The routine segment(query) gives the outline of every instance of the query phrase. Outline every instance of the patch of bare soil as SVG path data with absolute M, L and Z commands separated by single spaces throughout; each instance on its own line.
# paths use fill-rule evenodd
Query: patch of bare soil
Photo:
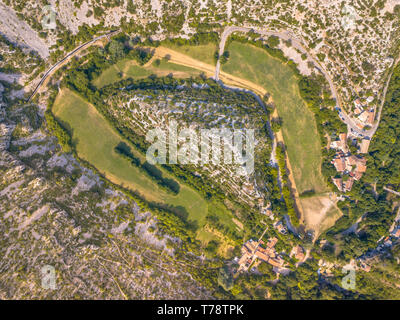
M 300 199 L 302 206 L 304 214 L 304 222 L 307 228 L 314 230 L 316 237 L 332 225 L 339 218 L 341 214 L 340 210 L 336 206 L 337 201 L 336 197 L 332 194 L 325 194 L 327 195 L 322 195 L 305 198 Z

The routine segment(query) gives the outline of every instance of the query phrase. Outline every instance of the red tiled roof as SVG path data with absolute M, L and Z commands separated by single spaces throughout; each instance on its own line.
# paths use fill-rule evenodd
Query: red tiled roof
M 262 253 L 259 249 L 256 253 L 256 256 L 260 259 L 266 262 L 269 260 L 269 256 L 263 252 Z
M 374 112 L 369 112 L 367 120 L 367 123 L 372 124 L 373 124 L 374 120 Z
M 360 153 L 367 153 L 368 151 L 369 146 L 370 144 L 370 140 L 368 139 L 363 139 L 360 146 Z
M 357 169 L 357 172 L 363 173 L 366 172 L 367 166 L 363 164 L 359 163 L 357 165 L 356 171 Z
M 269 239 L 269 242 L 267 243 L 267 247 L 270 248 L 274 247 L 276 244 L 278 240 L 275 236 L 274 238 Z
M 363 175 L 362 172 L 355 172 L 354 177 L 355 180 L 357 180 L 361 179 L 362 175 Z
M 351 178 L 347 180 L 344 185 L 344 189 L 348 191 L 350 191 L 352 188 L 353 182 L 354 184 L 354 180 L 355 179 Z
M 340 191 L 342 191 L 343 187 L 342 186 L 342 179 L 340 178 L 332 178 L 333 182 Z
M 334 159 L 334 164 L 336 168 L 337 171 L 341 172 L 345 170 L 345 163 L 343 158 L 341 157 L 339 158 Z

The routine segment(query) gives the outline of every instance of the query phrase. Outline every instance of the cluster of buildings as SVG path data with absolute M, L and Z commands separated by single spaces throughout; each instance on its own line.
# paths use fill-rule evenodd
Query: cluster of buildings
M 336 177 L 332 177 L 333 182 L 340 192 L 344 192 L 351 191 L 354 181 L 360 180 L 367 168 L 366 162 L 365 158 L 358 155 L 353 155 L 349 150 L 347 144 L 347 134 L 342 132 L 339 136 L 339 140 L 332 141 L 330 147 L 337 150 L 336 154 L 331 162 L 335 167 L 338 174 Z M 360 149 L 359 153 L 366 153 L 368 150 L 370 139 L 364 138 L 360 144 Z
M 282 234 L 286 234 L 289 232 L 288 231 L 282 220 L 279 220 L 273 213 L 270 202 L 265 205 L 264 204 L 264 199 L 260 198 L 258 200 L 258 204 L 260 211 L 260 213 L 265 215 L 270 218 L 274 222 L 273 227 L 277 230 Z
M 300 262 L 304 261 L 305 257 L 305 254 L 303 249 L 300 245 L 296 245 L 298 246 L 293 247 L 291 253 L 290 252 L 290 257 L 292 257 L 292 256 L 299 262 Z
M 284 235 L 288 233 L 288 231 L 286 227 L 284 225 L 283 220 L 278 220 L 280 221 L 277 221 L 273 224 L 274 228 L 278 230 L 281 234 L 285 234 Z
M 241 257 L 237 261 L 239 265 L 238 272 L 245 271 L 255 268 L 262 262 L 266 262 L 276 268 L 284 268 L 285 261 L 280 254 L 276 251 L 275 246 L 278 241 L 279 240 L 275 237 L 269 239 L 266 244 L 261 240 L 255 241 L 251 239 L 244 244 L 241 249 Z M 265 205 L 264 199 L 260 198 L 258 200 L 258 205 L 261 214 L 265 215 L 274 221 L 273 226 L 276 230 L 282 234 L 287 234 L 288 231 L 282 219 L 280 219 L 273 214 L 271 207 L 271 203 L 269 202 Z M 304 251 L 300 246 L 295 246 L 290 253 L 290 257 L 294 256 L 298 262 L 303 262 L 305 258 Z
M 394 243 L 398 241 L 400 237 L 400 226 L 398 223 L 400 220 L 400 210 L 399 208 L 399 212 L 396 217 L 393 226 L 389 229 L 390 233 L 389 235 L 378 240 L 379 244 L 376 249 L 378 253 L 386 247 L 391 247 Z M 377 262 L 375 261 L 374 263 L 374 254 L 370 252 L 370 256 L 366 255 L 357 259 L 359 269 L 364 270 L 362 271 L 369 272 L 371 269 L 371 265 L 372 265 Z M 397 259 L 397 262 L 400 263 L 399 259 Z
M 375 116 L 375 108 L 373 107 L 368 107 L 369 102 L 370 103 L 375 99 L 372 96 L 365 98 L 363 102 L 360 98 L 357 98 L 354 102 L 354 113 L 356 121 L 356 125 L 361 129 L 362 129 L 366 126 L 372 126 Z
M 275 238 L 270 238 L 268 242 L 264 248 L 263 246 L 265 243 L 261 240 L 257 241 L 251 240 L 247 241 L 243 246 L 241 250 L 242 255 L 238 262 L 239 266 L 238 271 L 247 271 L 251 266 L 255 267 L 263 261 L 270 264 L 274 267 L 283 267 L 285 262 L 283 258 L 276 252 L 275 247 L 278 239 L 274 237 Z

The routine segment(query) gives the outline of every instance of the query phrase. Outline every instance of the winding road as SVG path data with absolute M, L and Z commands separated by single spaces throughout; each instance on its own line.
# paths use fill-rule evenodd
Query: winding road
M 379 124 L 388 86 L 393 72 L 390 73 L 386 82 L 381 98 L 381 103 L 378 110 L 376 122 L 374 124 L 371 129 L 367 130 L 360 129 L 353 120 L 346 112 L 342 106 L 342 102 L 331 77 L 329 74 L 314 56 L 306 49 L 301 40 L 295 37 L 293 33 L 289 31 L 280 31 L 282 32 L 259 29 L 249 27 L 229 26 L 224 29 L 219 46 L 219 57 L 224 53 L 226 41 L 231 34 L 235 32 L 241 32 L 246 33 L 252 31 L 265 37 L 275 36 L 285 41 L 290 40 L 294 48 L 307 55 L 309 60 L 313 63 L 324 76 L 328 82 L 332 96 L 332 98 L 336 100 L 337 106 L 340 110 L 340 118 L 347 126 L 349 131 L 353 132 L 353 134 L 371 139 L 377 129 Z M 82 50 L 88 47 L 102 38 L 109 37 L 118 32 L 120 30 L 115 30 L 106 34 L 96 37 L 89 41 L 77 47 L 46 71 L 32 93 L 26 101 L 30 101 L 35 95 L 50 76 L 70 58 Z M 218 59 L 215 69 L 214 79 L 220 83 L 221 83 L 219 78 L 221 68 L 220 59 Z M 230 87 L 225 85 L 225 87 L 232 89 L 243 89 L 241 88 Z M 400 57 L 394 62 L 394 66 L 400 61 Z M 256 96 L 256 94 L 246 89 L 246 91 Z
M 376 121 L 370 130 L 364 130 L 359 128 L 351 117 L 347 114 L 342 105 L 341 97 L 338 93 L 331 77 L 325 69 L 319 62 L 316 57 L 312 55 L 298 39 L 289 31 L 284 31 L 280 32 L 274 31 L 262 30 L 246 27 L 229 26 L 223 31 L 219 45 L 219 57 L 221 57 L 225 51 L 226 41 L 231 34 L 235 32 L 241 32 L 246 33 L 252 31 L 263 36 L 275 36 L 286 41 L 290 40 L 293 47 L 302 53 L 307 55 L 309 61 L 313 62 L 316 67 L 325 77 L 329 85 L 332 97 L 336 102 L 336 107 L 339 108 L 339 114 L 340 120 L 346 124 L 348 129 L 348 132 L 360 137 L 372 139 L 378 127 L 388 87 L 393 71 L 389 75 L 380 99 L 381 101 Z M 264 104 L 257 94 L 249 90 L 225 85 L 220 79 L 221 67 L 220 59 L 218 59 L 216 64 L 214 78 L 218 82 L 224 87 L 233 90 L 242 90 L 255 96 L 260 105 L 264 107 Z M 301 218 L 304 219 L 304 214 L 300 204 L 298 192 L 297 192 L 294 179 L 290 179 L 296 192 L 295 193 L 295 199 L 296 205 L 301 214 Z M 273 142 L 273 149 L 271 155 L 271 164 L 276 164 L 275 149 L 277 140 L 274 135 L 271 129 L 269 127 L 269 132 L 272 137 Z M 392 65 L 396 65 L 400 61 L 400 58 Z M 287 158 L 287 163 L 290 164 L 290 163 Z
M 294 48 L 307 55 L 309 60 L 313 63 L 324 76 L 328 82 L 332 96 L 332 98 L 336 100 L 337 106 L 340 110 L 340 119 L 348 126 L 348 131 L 360 137 L 366 137 L 372 140 L 372 137 L 375 133 L 379 124 L 388 86 L 391 78 L 391 73 L 388 78 L 381 98 L 377 119 L 371 129 L 367 130 L 360 129 L 349 115 L 344 110 L 340 95 L 338 93 L 331 77 L 324 67 L 319 63 L 318 59 L 314 56 L 306 49 L 301 40 L 297 39 L 291 31 L 284 31 L 280 32 L 258 29 L 247 27 L 230 26 L 225 28 L 224 32 L 222 34 L 219 46 L 219 57 L 224 53 L 227 38 L 234 32 L 241 32 L 245 33 L 252 31 L 263 36 L 276 36 L 285 41 L 290 40 Z M 220 62 L 218 58 L 215 71 L 214 79 L 218 81 L 221 67 Z M 395 65 L 399 62 L 400 57 L 394 64 Z
M 89 41 L 77 47 L 66 55 L 49 69 L 44 74 L 32 93 L 27 100 L 28 102 L 32 99 L 42 86 L 47 79 L 48 78 L 65 62 L 80 51 L 87 48 L 88 47 L 99 40 L 100 40 L 106 37 L 109 37 L 118 32 L 119 32 L 119 30 L 115 30 L 103 35 L 96 37 Z
M 358 128 L 351 117 L 346 114 L 342 107 L 341 99 L 330 76 L 313 55 L 306 49 L 301 40 L 295 37 L 293 33 L 289 31 L 277 32 L 279 31 L 260 30 L 249 27 L 245 27 L 229 26 L 223 31 L 219 45 L 219 56 L 222 56 L 225 49 L 226 41 L 231 34 L 235 32 L 241 32 L 245 33 L 252 31 L 263 36 L 275 36 L 285 41 L 290 40 L 293 47 L 308 56 L 308 58 L 326 78 L 330 88 L 332 96 L 336 101 L 337 107 L 341 109 L 339 116 L 343 122 L 347 125 L 349 131 L 362 137 L 368 137 L 371 139 L 378 127 L 385 98 L 388 87 L 393 71 L 389 75 L 382 94 L 376 123 L 373 126 L 370 130 L 366 131 Z M 209 74 L 214 74 L 214 79 L 222 86 L 230 90 L 246 92 L 254 96 L 261 106 L 265 109 L 265 105 L 260 97 L 265 90 L 259 86 L 248 81 L 227 74 L 221 71 L 221 66 L 219 58 L 215 67 L 199 61 L 184 56 L 185 60 L 178 52 L 173 52 L 172 58 L 176 54 L 176 59 L 175 63 L 197 68 Z M 116 30 L 97 37 L 77 47 L 45 72 L 40 81 L 28 99 L 29 102 L 43 85 L 48 78 L 61 66 L 80 51 L 88 47 L 97 41 L 110 36 L 120 31 Z M 277 166 L 275 151 L 278 139 L 273 133 L 269 126 L 268 130 L 273 142 L 273 146 L 270 161 L 272 166 Z M 295 200 L 299 211 L 303 211 L 299 205 L 299 196 L 295 184 L 294 178 L 290 177 L 293 189 L 295 190 Z M 168 54 L 168 48 L 158 47 L 155 55 L 163 55 Z M 220 80 L 220 75 L 225 82 L 236 85 L 235 87 L 224 83 Z M 400 61 L 400 57 L 392 64 L 395 65 Z M 288 165 L 290 163 L 287 158 Z M 305 215 L 301 214 L 302 218 Z M 253 91 L 249 90 L 250 87 Z

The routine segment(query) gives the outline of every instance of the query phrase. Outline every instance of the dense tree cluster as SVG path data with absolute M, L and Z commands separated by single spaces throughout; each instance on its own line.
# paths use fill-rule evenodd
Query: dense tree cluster
M 151 164 L 146 161 L 141 163 L 140 159 L 133 154 L 130 147 L 124 142 L 121 142 L 113 149 L 118 153 L 125 157 L 130 161 L 132 165 L 140 169 L 149 177 L 153 180 L 161 187 L 165 190 L 174 194 L 178 194 L 180 190 L 180 186 L 175 180 L 164 177 L 161 170 L 160 170 L 155 166 Z

